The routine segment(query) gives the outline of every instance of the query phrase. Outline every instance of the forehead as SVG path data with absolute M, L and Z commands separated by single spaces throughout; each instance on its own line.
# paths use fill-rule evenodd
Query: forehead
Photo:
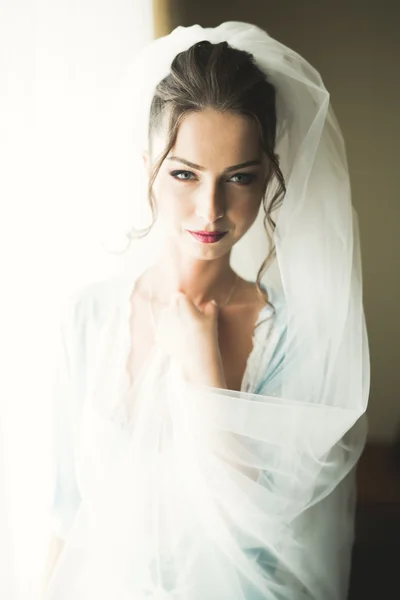
M 262 152 L 257 124 L 252 118 L 230 112 L 217 111 L 213 109 L 205 109 L 197 112 L 189 112 L 183 119 L 179 127 L 175 144 L 169 153 L 209 168 L 225 168 L 230 165 L 256 159 L 262 159 Z M 165 144 L 165 138 L 162 134 L 159 138 L 159 144 Z

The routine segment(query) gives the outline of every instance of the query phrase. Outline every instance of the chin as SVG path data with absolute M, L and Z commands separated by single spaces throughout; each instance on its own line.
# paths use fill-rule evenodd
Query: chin
M 232 248 L 231 244 L 226 244 L 217 246 L 216 244 L 203 244 L 200 242 L 196 244 L 186 243 L 181 246 L 184 253 L 187 257 L 189 255 L 196 259 L 205 260 L 214 260 L 221 257 L 230 252 L 231 248 Z

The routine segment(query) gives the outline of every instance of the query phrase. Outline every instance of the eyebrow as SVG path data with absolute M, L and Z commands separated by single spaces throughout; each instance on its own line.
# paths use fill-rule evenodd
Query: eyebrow
M 261 161 L 257 159 L 248 161 L 235 165 L 226 168 L 224 172 L 230 172 L 238 169 L 257 165 L 261 165 Z M 206 168 L 196 164 L 179 157 L 174 156 L 170 156 L 167 160 L 172 160 L 180 162 L 188 166 L 196 169 L 202 171 Z

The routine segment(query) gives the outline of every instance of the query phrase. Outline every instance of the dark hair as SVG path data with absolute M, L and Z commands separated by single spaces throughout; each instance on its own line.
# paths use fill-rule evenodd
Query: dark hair
M 286 191 L 284 178 L 280 169 L 278 158 L 274 151 L 275 147 L 277 122 L 275 101 L 277 93 L 264 72 L 260 70 L 251 54 L 231 47 L 227 42 L 213 44 L 207 41 L 200 41 L 176 56 L 171 65 L 170 72 L 157 86 L 151 103 L 149 119 L 149 134 L 150 153 L 152 136 L 165 125 L 165 119 L 168 115 L 168 127 L 166 147 L 154 166 L 149 182 L 148 193 L 153 216 L 153 224 L 156 217 L 156 207 L 153 194 L 153 185 L 162 164 L 176 141 L 179 127 L 186 113 L 211 108 L 221 111 L 227 111 L 253 118 L 258 126 L 260 142 L 270 162 L 270 169 L 263 199 L 264 215 L 264 226 L 270 242 L 273 242 L 266 223 L 274 231 L 276 224 L 271 216 L 272 211 L 280 206 Z M 260 284 L 260 279 L 275 255 L 275 246 L 273 246 L 260 268 L 257 277 L 257 290 L 265 300 L 266 296 Z M 153 225 L 139 233 L 146 236 Z

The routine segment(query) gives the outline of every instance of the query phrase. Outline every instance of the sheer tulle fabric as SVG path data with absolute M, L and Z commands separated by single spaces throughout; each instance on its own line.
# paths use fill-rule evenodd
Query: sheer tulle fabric
M 348 554 L 352 539 L 353 495 L 353 470 L 365 430 L 355 411 L 320 407 L 267 395 L 189 386 L 180 377 L 179 368 L 155 349 L 148 366 L 135 385 L 123 398 L 122 408 L 131 417 L 105 419 L 103 410 L 110 404 L 109 385 L 115 390 L 116 381 L 103 381 L 83 410 L 78 448 L 78 474 L 83 499 L 49 589 L 49 598 L 159 598 L 301 598 L 340 597 L 334 589 L 346 587 L 346 571 L 342 573 L 341 564 L 348 556 L 339 555 L 338 550 Z
M 82 410 L 76 469 L 83 500 L 48 589 L 48 600 L 85 599 L 143 600 L 150 597 L 178 600 L 286 600 L 290 599 L 343 600 L 347 591 L 354 518 L 354 468 L 365 443 L 366 429 L 365 411 L 369 392 L 369 352 L 362 301 L 362 283 L 357 216 L 352 206 L 344 144 L 320 76 L 306 61 L 256 27 L 243 23 L 225 23 L 215 29 L 181 28 L 150 45 L 138 58 L 121 91 L 117 153 L 128 157 L 136 185 L 146 184 L 137 150 L 146 146 L 149 104 L 156 84 L 167 74 L 174 55 L 200 40 L 223 41 L 252 53 L 277 90 L 279 136 L 277 150 L 288 190 L 275 229 L 276 264 L 262 279 L 267 288 L 273 277 L 285 300 L 286 331 L 284 357 L 273 386 L 259 372 L 252 385 L 240 392 L 188 385 L 181 377 L 179 368 L 156 348 L 133 388 L 121 383 L 121 355 L 115 351 L 115 339 L 105 337 L 98 380 L 93 393 L 88 395 Z M 231 265 L 244 277 L 253 281 L 268 248 L 261 212 L 256 222 L 234 249 Z M 145 253 L 140 241 L 135 245 L 135 267 L 145 268 L 158 253 L 160 237 L 155 236 Z M 267 351 L 268 336 L 256 342 Z M 126 411 L 121 422 L 114 417 L 121 408 Z M 136 118 L 127 128 L 127 114 Z

